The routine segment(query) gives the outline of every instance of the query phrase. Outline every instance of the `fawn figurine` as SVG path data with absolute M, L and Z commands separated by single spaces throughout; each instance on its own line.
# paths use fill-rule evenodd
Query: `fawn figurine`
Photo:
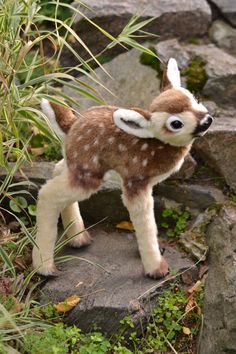
M 65 229 L 68 225 L 67 236 L 71 238 L 70 245 L 74 247 L 80 247 L 91 243 L 91 238 L 88 232 L 84 230 L 84 225 L 77 202 L 87 199 L 100 188 L 104 181 L 108 179 L 111 171 L 116 171 L 121 181 L 122 199 L 129 212 L 136 234 L 139 250 L 146 275 L 156 279 L 166 276 L 168 272 L 168 264 L 160 252 L 157 236 L 158 232 L 154 216 L 152 190 L 154 185 L 164 180 L 179 169 L 188 153 L 195 138 L 204 134 L 210 126 L 213 120 L 204 106 L 196 101 L 193 95 L 187 90 L 181 87 L 180 74 L 175 59 L 171 58 L 164 71 L 163 77 L 162 92 L 151 103 L 149 111 L 145 111 L 139 108 L 126 109 L 110 106 L 93 107 L 84 112 L 78 119 L 71 110 L 47 101 L 42 100 L 42 110 L 56 126 L 55 129 L 58 134 L 64 136 L 64 144 L 65 158 L 56 165 L 53 178 L 46 183 L 39 192 L 37 210 L 37 228 L 36 245 L 33 250 L 33 266 L 39 273 L 47 276 L 55 274 L 56 270 L 53 258 L 54 248 L 57 236 L 57 224 L 60 212 Z

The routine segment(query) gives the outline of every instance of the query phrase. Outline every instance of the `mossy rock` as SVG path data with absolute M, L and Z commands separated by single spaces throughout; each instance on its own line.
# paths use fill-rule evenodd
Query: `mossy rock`
M 189 64 L 187 68 L 182 71 L 182 75 L 186 77 L 186 81 L 187 89 L 193 92 L 197 93 L 201 93 L 208 79 L 205 68 L 206 64 L 201 58 L 195 57 Z

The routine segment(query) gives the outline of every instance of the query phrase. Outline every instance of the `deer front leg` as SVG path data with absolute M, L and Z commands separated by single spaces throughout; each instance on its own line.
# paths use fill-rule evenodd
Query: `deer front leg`
M 124 187 L 123 194 L 123 201 L 129 212 L 131 220 L 134 226 L 136 234 L 139 250 L 146 275 L 147 275 L 155 279 L 165 277 L 168 273 L 168 264 L 162 255 L 161 255 L 158 243 L 157 233 L 158 233 L 154 215 L 154 203 L 152 195 L 152 186 L 146 186 L 134 194 L 134 182 L 129 181 Z

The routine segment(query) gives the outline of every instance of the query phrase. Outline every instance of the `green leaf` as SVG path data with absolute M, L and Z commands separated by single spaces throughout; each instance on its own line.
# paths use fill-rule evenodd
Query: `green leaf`
M 36 216 L 36 213 L 37 209 L 35 204 L 30 204 L 28 207 L 28 211 L 31 216 Z
M 16 196 L 15 198 L 10 200 L 9 205 L 12 211 L 17 212 L 15 213 L 20 213 L 22 210 L 23 209 L 27 208 L 27 202 L 25 198 L 20 196 Z

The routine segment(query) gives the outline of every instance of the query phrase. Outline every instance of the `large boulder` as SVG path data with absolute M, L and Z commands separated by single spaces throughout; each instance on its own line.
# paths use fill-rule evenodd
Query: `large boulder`
M 217 118 L 214 123 L 210 129 L 204 137 L 195 141 L 194 147 L 199 155 L 212 167 L 223 176 L 227 184 L 231 187 L 234 192 L 236 192 L 236 171 L 235 167 L 236 157 L 236 119 L 232 118 Z
M 92 79 L 87 77 L 81 78 L 81 81 L 85 84 L 93 87 L 97 92 L 101 99 L 103 99 L 108 105 L 116 105 L 126 107 L 137 107 L 147 108 L 155 96 L 159 94 L 160 81 L 153 69 L 140 63 L 140 53 L 134 49 L 131 51 L 121 54 L 111 61 L 111 62 L 104 64 L 104 68 L 111 76 L 110 78 L 107 73 L 100 68 L 95 69 L 95 73 L 100 82 L 106 87 L 106 89 L 98 83 L 95 83 Z M 88 98 L 83 97 L 75 91 L 67 87 L 64 87 L 64 91 L 71 97 L 78 101 L 81 105 L 83 110 L 95 105 L 95 102 Z
M 207 236 L 207 240 L 209 247 L 209 272 L 206 280 L 204 306 L 204 318 L 203 331 L 200 340 L 200 349 L 199 354 L 211 354 L 236 353 L 236 281 L 236 269 L 235 265 L 236 259 L 236 208 L 232 206 L 228 206 L 223 208 L 218 216 L 211 224 L 208 229 Z
M 144 29 L 160 36 L 163 38 L 169 38 L 175 36 L 182 38 L 186 38 L 196 36 L 203 36 L 207 32 L 211 19 L 211 10 L 206 0 L 180 0 L 157 0 L 142 0 L 138 1 L 130 0 L 115 0 L 111 1 L 107 0 L 100 1 L 92 0 L 83 1 L 88 7 L 81 6 L 80 2 L 73 3 L 78 8 L 82 14 L 78 14 L 74 24 L 74 29 L 81 38 L 92 51 L 95 54 L 101 51 L 109 42 L 107 38 L 93 25 L 86 20 L 82 15 L 83 14 L 99 26 L 114 36 L 119 35 L 133 15 L 140 15 L 139 21 L 155 18 Z M 118 45 L 108 51 L 106 55 L 122 52 L 122 47 Z M 85 52 L 82 46 L 74 45 L 77 52 L 83 55 Z
M 232 25 L 236 26 L 236 4 L 235 0 L 211 0 L 211 1 L 219 10 L 226 19 L 231 22 Z

